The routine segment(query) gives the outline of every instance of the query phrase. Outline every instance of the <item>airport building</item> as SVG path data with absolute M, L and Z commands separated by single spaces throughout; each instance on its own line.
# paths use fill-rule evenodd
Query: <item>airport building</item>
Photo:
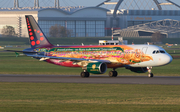
M 108 10 L 103 8 L 97 7 L 69 7 L 49 8 L 32 8 L 28 7 L 26 8 L 16 8 L 0 9 L 0 33 L 2 29 L 2 27 L 8 25 L 13 26 L 20 37 L 27 37 L 28 35 L 26 26 L 25 15 L 33 15 L 36 20 L 46 35 L 49 36 L 49 30 L 51 26 L 58 25 L 64 26 L 66 28 L 71 32 L 71 37 L 104 37 L 105 35 L 105 27 L 107 15 L 106 14 Z
M 116 23 L 120 23 L 118 24 L 114 24 L 117 25 L 113 27 L 119 27 L 119 29 L 115 30 L 114 31 L 114 35 L 119 34 L 119 36 L 126 37 L 142 37 L 146 38 L 147 37 L 151 37 L 153 33 L 158 32 L 158 31 L 165 35 L 169 38 L 175 38 L 179 37 L 180 33 L 180 10 L 126 10 L 124 11 L 116 17 Z M 111 17 L 112 19 L 113 21 L 113 17 Z M 110 23 L 113 24 L 113 23 L 114 22 Z
M 180 32 L 180 6 L 170 0 L 118 0 L 118 2 L 114 3 L 115 7 L 114 9 L 107 12 L 107 22 L 106 27 L 113 27 L 114 29 L 113 35 L 124 37 L 142 37 L 144 38 L 153 36 L 151 35 L 159 31 L 162 35 L 164 35 L 168 38 L 179 38 Z M 103 3 L 98 5 L 100 6 L 103 4 L 113 4 L 113 3 Z M 107 35 L 111 35 L 111 31 L 107 31 Z M 168 8 L 166 7 L 169 6 Z
M 71 32 L 71 37 L 101 37 L 108 36 L 112 35 L 112 27 L 114 34 L 124 37 L 147 37 L 151 36 L 154 32 L 159 31 L 163 34 L 167 35 L 168 38 L 175 38 L 179 37 L 180 21 L 180 10 L 163 10 L 162 5 L 173 5 L 180 9 L 180 6 L 174 3 L 169 0 L 165 3 L 159 3 L 158 0 L 145 0 L 154 2 L 155 6 L 151 6 L 156 8 L 143 9 L 139 9 L 121 8 L 122 3 L 127 4 L 128 0 L 120 0 L 117 2 L 110 3 L 111 0 L 107 0 L 99 5 L 92 7 L 75 6 L 75 7 L 68 6 L 66 7 L 59 6 L 58 0 L 55 0 L 55 7 L 39 7 L 38 0 L 34 0 L 34 7 L 19 7 L 18 0 L 14 0 L 14 8 L 0 8 L 0 34 L 3 27 L 7 25 L 14 26 L 15 30 L 19 37 L 28 37 L 25 19 L 25 15 L 33 15 L 39 25 L 47 36 L 49 38 L 49 31 L 50 27 L 55 25 L 59 25 L 63 26 Z M 115 4 L 115 8 L 111 10 L 111 9 L 104 8 L 100 7 L 104 4 Z M 171 30 L 175 30 L 174 34 L 171 34 Z M 136 1 L 141 1 L 139 0 L 133 0 Z

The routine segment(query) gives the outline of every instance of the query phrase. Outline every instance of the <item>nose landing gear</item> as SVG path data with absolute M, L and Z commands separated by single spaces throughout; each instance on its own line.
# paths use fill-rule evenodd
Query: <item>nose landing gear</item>
M 148 77 L 151 77 L 149 78 L 153 77 L 153 73 L 151 73 L 151 71 L 152 67 L 147 67 L 148 73 L 149 71 Z

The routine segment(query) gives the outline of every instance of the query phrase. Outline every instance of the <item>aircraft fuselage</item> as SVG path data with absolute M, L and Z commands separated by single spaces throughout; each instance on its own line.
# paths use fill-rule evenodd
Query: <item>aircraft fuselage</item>
M 104 45 L 94 45 L 90 46 L 56 46 L 49 48 L 44 47 L 38 48 L 33 49 L 34 52 L 37 52 L 42 53 L 43 51 L 43 55 L 47 56 L 60 57 L 76 58 L 89 59 L 104 60 L 108 60 L 112 63 L 107 63 L 107 67 L 110 68 L 115 68 L 129 66 L 134 67 L 138 67 L 157 66 L 166 65 L 172 61 L 172 57 L 162 48 L 154 45 Z M 51 59 L 46 59 L 47 62 L 58 65 L 62 66 L 71 67 L 82 67 L 81 64 L 75 63 L 74 62 L 74 61 L 65 60 Z

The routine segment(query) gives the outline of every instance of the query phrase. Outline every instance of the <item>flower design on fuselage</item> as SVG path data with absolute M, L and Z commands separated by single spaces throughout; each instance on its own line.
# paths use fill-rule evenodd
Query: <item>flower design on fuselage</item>
M 82 50 L 81 48 L 80 50 L 73 48 L 52 48 L 51 50 L 47 50 L 47 55 L 57 57 L 61 57 L 78 58 L 91 59 L 104 60 L 108 60 L 114 63 L 120 63 L 125 65 L 132 64 L 141 63 L 141 62 L 153 60 L 152 56 L 145 54 L 139 49 L 135 49 L 125 46 L 123 47 L 125 48 L 117 47 L 111 47 L 89 48 L 85 48 Z M 42 50 L 37 49 L 39 50 L 37 51 L 45 51 L 45 49 L 43 47 Z

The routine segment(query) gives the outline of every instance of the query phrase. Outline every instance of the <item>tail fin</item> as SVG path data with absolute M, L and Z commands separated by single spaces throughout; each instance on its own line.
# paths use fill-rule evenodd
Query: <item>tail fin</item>
M 28 30 L 30 43 L 32 48 L 41 47 L 49 47 L 54 46 L 49 42 L 44 34 L 35 20 L 32 15 L 26 15 L 25 17 L 27 24 L 27 28 Z

